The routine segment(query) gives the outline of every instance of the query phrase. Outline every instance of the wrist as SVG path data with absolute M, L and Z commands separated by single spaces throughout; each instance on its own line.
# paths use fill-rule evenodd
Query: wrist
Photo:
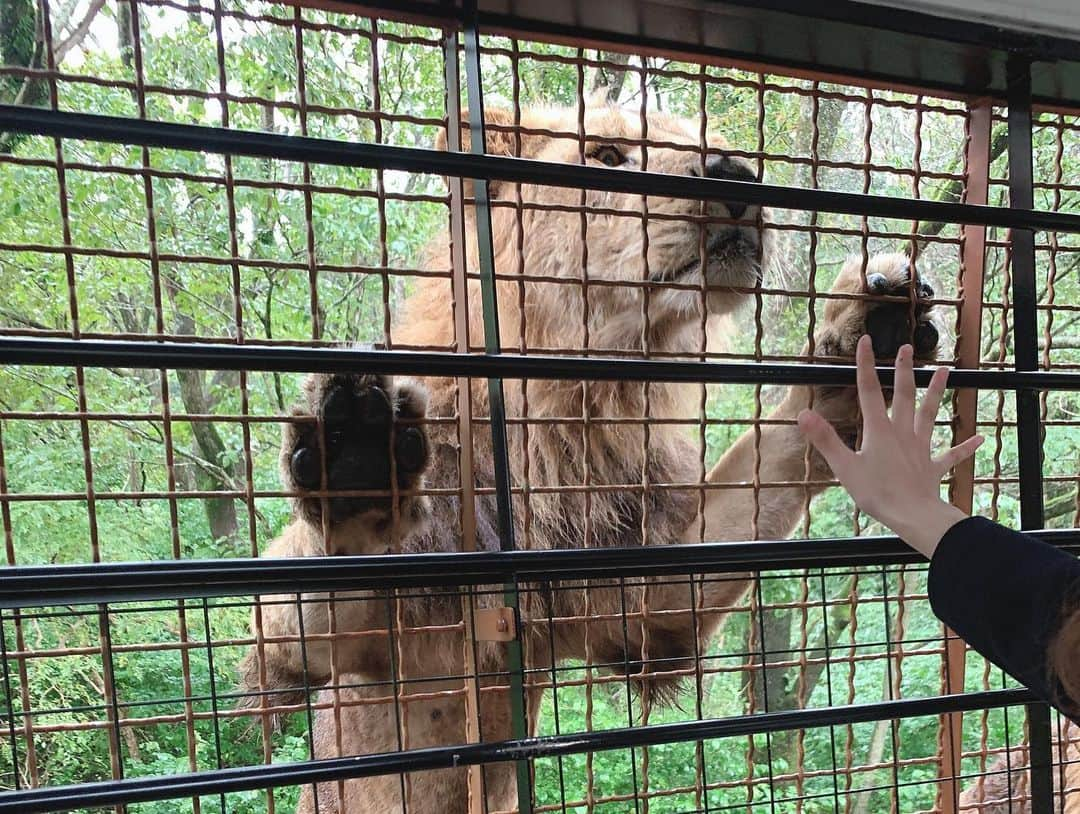
M 903 541 L 930 560 L 940 541 L 949 529 L 969 515 L 960 509 L 940 499 L 935 499 L 923 505 L 913 507 L 894 523 L 886 523 Z

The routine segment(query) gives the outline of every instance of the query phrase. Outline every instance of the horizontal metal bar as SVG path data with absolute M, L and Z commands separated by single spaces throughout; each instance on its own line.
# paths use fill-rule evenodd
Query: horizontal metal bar
M 24 106 L 0 105 L 0 130 L 120 144 L 188 150 L 346 166 L 389 169 L 443 175 L 696 199 L 713 199 L 793 209 L 877 217 L 1080 233 L 1080 215 L 1043 211 L 888 197 L 649 172 L 627 171 L 516 158 L 352 142 L 81 113 L 62 112 Z
M 1023 52 L 1039 63 L 1033 77 L 1035 102 L 1054 107 L 1075 107 L 1080 101 L 1080 41 L 996 24 L 911 11 L 894 4 L 886 8 L 848 0 L 808 3 L 803 0 L 715 0 L 693 4 L 684 0 L 627 0 L 599 3 L 588 0 L 479 0 L 478 19 L 488 34 L 668 56 L 683 60 L 736 65 L 749 70 L 773 67 L 773 72 L 843 83 L 847 79 L 915 93 L 922 90 L 954 97 L 988 97 L 1004 102 L 1007 94 L 1005 63 L 1008 53 Z M 428 25 L 460 24 L 460 11 L 440 0 L 345 0 L 361 13 L 374 13 Z
M 0 337 L 0 364 L 18 365 L 233 370 L 276 372 L 366 372 L 422 376 L 560 380 L 633 381 L 838 386 L 855 384 L 855 367 L 850 365 L 753 362 L 711 362 L 515 354 L 463 354 L 451 352 L 396 351 L 338 347 L 275 346 L 204 343 Z M 1003 371 L 958 369 L 950 373 L 949 386 L 987 389 L 1080 390 L 1080 371 Z M 926 386 L 933 372 L 930 368 L 915 370 L 916 384 Z M 877 370 L 883 381 L 891 380 L 892 368 L 882 367 Z
M 6 567 L 0 573 L 0 608 L 107 603 L 203 597 L 422 587 L 443 588 L 509 582 L 534 583 L 641 576 L 660 576 L 895 565 L 926 561 L 894 536 L 775 541 L 731 542 L 625 548 L 309 557 L 291 559 L 257 558 Z M 1080 530 L 1035 531 L 1033 535 L 1068 552 L 1080 553 Z
M 1027 689 L 1009 689 L 849 706 L 764 713 L 754 715 L 560 735 L 317 760 L 207 771 L 196 773 L 105 781 L 0 793 L 0 814 L 31 814 L 89 808 L 103 808 L 116 805 L 343 780 L 356 778 L 523 760 L 549 759 L 577 754 L 821 727 L 936 715 L 1019 705 L 1035 698 Z

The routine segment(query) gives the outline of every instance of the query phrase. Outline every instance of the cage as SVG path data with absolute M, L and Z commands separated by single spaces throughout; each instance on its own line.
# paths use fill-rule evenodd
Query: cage
M 925 562 L 852 505 L 794 427 L 798 409 L 816 407 L 856 440 L 851 351 L 862 331 L 956 369 L 934 433 L 943 444 L 982 432 L 990 441 L 945 484 L 955 505 L 1028 530 L 1074 553 L 1080 546 L 1078 186 L 1068 172 L 1080 145 L 1080 49 L 1070 41 L 851 5 L 823 11 L 732 3 L 240 2 L 233 0 L 8 0 L 0 29 L 0 512 L 8 566 L 0 583 L 0 811 L 387 812 L 924 812 L 1075 811 L 1080 804 L 1080 732 L 941 626 L 928 607 Z

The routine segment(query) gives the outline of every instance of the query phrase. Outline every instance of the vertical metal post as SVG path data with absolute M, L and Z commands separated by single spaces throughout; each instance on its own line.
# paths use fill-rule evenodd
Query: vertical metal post
M 497 354 L 501 351 L 491 214 L 487 180 L 474 179 L 474 207 L 486 354 Z M 488 378 L 488 391 L 500 548 L 505 551 L 515 549 L 515 542 L 503 383 L 501 378 Z M 475 0 L 465 0 L 462 7 L 466 81 L 469 106 L 470 144 L 472 154 L 483 155 L 486 150 L 477 12 Z M 521 639 L 522 628 L 516 583 L 507 582 L 504 592 L 506 604 L 513 609 L 518 636 L 506 644 L 510 685 L 510 697 L 514 737 L 523 738 L 529 736 Z M 529 761 L 521 760 L 516 763 L 517 776 L 518 810 L 523 814 L 532 814 L 532 796 Z
M 469 316 L 464 187 L 461 177 L 449 177 L 451 254 L 453 274 L 452 283 L 456 350 L 460 353 L 469 353 Z M 476 530 L 471 381 L 467 376 L 457 378 L 457 401 L 459 445 L 459 476 L 461 491 L 461 549 L 465 552 L 476 552 Z M 480 742 L 480 681 L 476 658 L 475 625 L 475 591 L 467 590 L 462 595 L 464 630 L 463 644 L 466 673 L 466 735 L 470 742 Z M 457 30 L 448 28 L 443 32 L 444 76 L 446 95 L 447 129 L 447 150 L 453 152 L 461 152 L 461 125 L 459 53 L 459 35 Z M 471 766 L 468 771 L 469 805 L 470 814 L 482 814 L 486 810 L 481 766 Z M 468 687 L 470 676 L 474 686 Z
M 1011 54 L 1007 66 L 1009 198 L 1011 207 L 1030 209 L 1034 207 L 1030 59 Z M 1013 321 L 1015 369 L 1019 371 L 1036 370 L 1038 358 L 1036 263 L 1033 230 L 1014 228 L 1011 232 Z M 1042 479 L 1042 428 L 1038 391 L 1028 388 L 1018 388 L 1015 393 L 1016 405 L 1021 527 L 1026 530 L 1042 528 L 1044 523 Z M 1028 704 L 1031 787 L 1031 811 L 1035 814 L 1049 814 L 1052 810 L 1051 731 L 1049 706 L 1044 703 Z
M 979 225 L 963 226 L 963 240 L 961 252 L 960 309 L 957 333 L 957 367 L 976 370 L 979 366 L 987 227 Z M 986 204 L 988 200 L 992 120 L 992 107 L 988 98 L 969 103 L 967 141 L 965 149 L 965 204 Z M 955 814 L 960 789 L 956 779 L 961 771 L 963 713 L 951 713 L 943 717 L 939 777 L 943 782 L 939 785 L 938 808 L 943 814 Z M 978 390 L 965 387 L 954 392 L 954 435 L 952 443 L 958 444 L 977 433 Z M 946 628 L 945 659 L 946 692 L 952 693 L 963 692 L 967 649 L 965 642 Z M 950 498 L 952 503 L 967 513 L 973 510 L 975 460 L 970 458 L 954 468 Z

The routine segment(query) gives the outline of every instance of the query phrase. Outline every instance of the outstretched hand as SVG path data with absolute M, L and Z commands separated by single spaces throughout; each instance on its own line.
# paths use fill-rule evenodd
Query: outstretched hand
M 931 448 L 934 424 L 947 382 L 948 368 L 936 369 L 920 406 L 916 409 L 912 345 L 901 346 L 896 358 L 891 417 L 877 376 L 870 337 L 863 335 L 859 341 L 856 354 L 858 395 L 863 423 L 861 450 L 853 451 L 840 438 L 830 423 L 812 410 L 803 410 L 797 418 L 801 431 L 826 460 L 835 475 L 861 510 L 878 520 L 929 559 L 946 531 L 968 515 L 940 498 L 940 481 L 952 467 L 973 455 L 984 439 L 977 435 L 933 458 Z

